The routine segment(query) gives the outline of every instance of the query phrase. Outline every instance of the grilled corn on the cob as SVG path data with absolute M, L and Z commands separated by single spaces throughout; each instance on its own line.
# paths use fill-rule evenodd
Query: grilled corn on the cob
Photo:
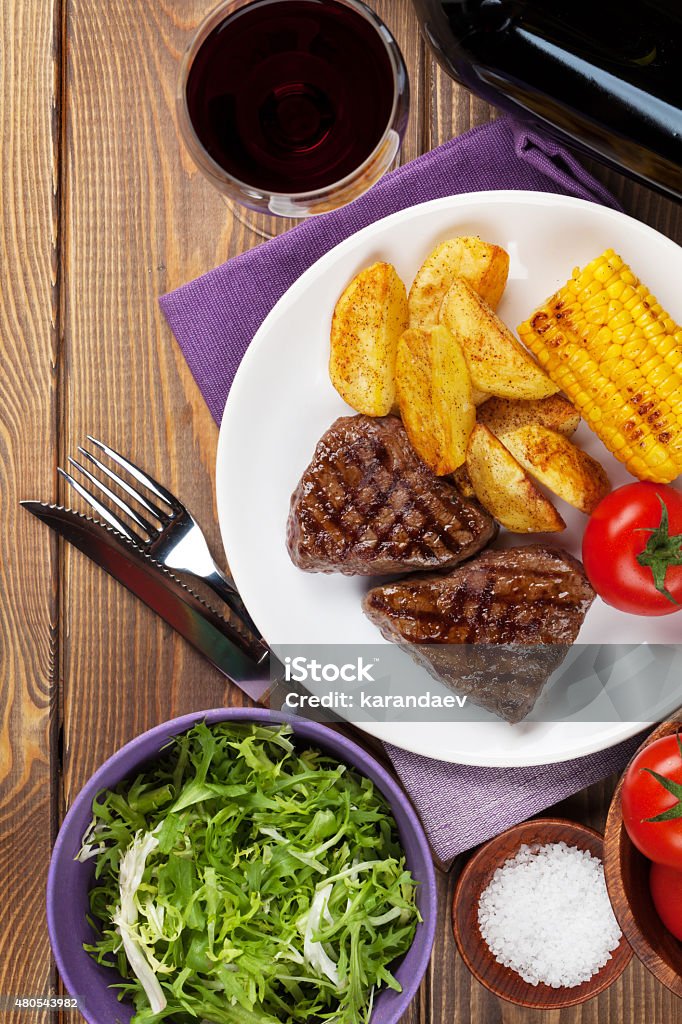
M 563 390 L 604 444 L 637 478 L 668 483 L 682 473 L 682 331 L 618 255 L 610 248 L 581 270 L 576 269 L 571 279 L 519 327 L 519 335 L 553 381 Z

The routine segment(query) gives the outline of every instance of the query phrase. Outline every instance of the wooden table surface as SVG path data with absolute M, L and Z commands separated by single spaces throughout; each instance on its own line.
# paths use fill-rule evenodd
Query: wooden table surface
M 19 499 L 69 500 L 55 470 L 90 432 L 108 440 L 149 468 L 196 511 L 216 551 L 220 551 L 213 486 L 217 430 L 158 308 L 157 296 L 249 247 L 258 241 L 231 217 L 221 198 L 196 170 L 179 140 L 174 115 L 175 84 L 181 53 L 214 0 L 1 0 L 0 12 L 3 46 L 0 66 L 2 202 L 0 314 L 0 683 L 0 815 L 3 904 L 0 944 L 0 995 L 44 995 L 58 983 L 46 933 L 44 890 L 50 851 L 63 813 L 90 774 L 115 749 L 148 727 L 184 712 L 244 701 L 238 692 L 137 600 L 17 506 Z M 514 1024 L 531 1019 L 539 1024 L 671 1024 L 682 1019 L 682 1005 L 634 960 L 618 983 L 596 1001 L 559 1013 L 529 1013 L 500 1002 L 472 980 L 454 949 L 448 918 L 456 868 L 440 878 L 440 917 L 431 968 L 405 1021 L 411 1024 Z M 439 73 L 423 46 L 409 0 L 375 0 L 373 5 L 395 31 L 410 69 L 414 102 L 403 153 L 405 160 L 494 116 L 494 111 Z M 594 169 L 634 215 L 682 243 L 682 208 L 601 168 Z M 603 783 L 563 805 L 565 814 L 602 827 L 612 786 Z M 23 1019 L 45 1022 L 49 1015 L 31 1011 Z

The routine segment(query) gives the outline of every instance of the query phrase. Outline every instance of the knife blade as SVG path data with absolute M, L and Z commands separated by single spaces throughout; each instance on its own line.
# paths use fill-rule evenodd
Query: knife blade
M 21 501 L 21 505 L 87 556 L 141 600 L 204 655 L 208 660 L 253 700 L 262 701 L 270 688 L 269 652 L 262 644 L 228 621 L 165 567 L 157 562 L 141 548 L 102 522 L 71 509 L 36 501 Z

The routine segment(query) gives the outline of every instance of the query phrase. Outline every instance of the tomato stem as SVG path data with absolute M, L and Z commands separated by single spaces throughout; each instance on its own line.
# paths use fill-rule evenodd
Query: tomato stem
M 656 494 L 662 509 L 660 522 L 658 528 L 637 528 L 651 533 L 644 550 L 637 557 L 637 561 L 640 565 L 651 569 L 654 583 L 656 590 L 674 604 L 680 604 L 665 587 L 665 579 L 668 568 L 672 566 L 682 565 L 682 534 L 671 536 L 669 532 L 669 520 L 667 507 L 661 496 Z
M 675 782 L 650 768 L 646 767 L 641 770 L 647 772 L 669 792 L 677 798 L 677 802 L 665 811 L 658 815 L 644 820 L 654 823 L 672 820 L 682 817 L 682 784 Z M 682 740 L 680 727 L 678 727 L 675 734 L 680 757 L 682 760 Z
M 648 822 L 661 822 L 675 819 L 682 818 L 682 784 L 676 783 L 649 768 L 642 769 L 647 772 L 669 792 L 677 798 L 677 802 L 665 811 L 660 814 L 644 820 Z

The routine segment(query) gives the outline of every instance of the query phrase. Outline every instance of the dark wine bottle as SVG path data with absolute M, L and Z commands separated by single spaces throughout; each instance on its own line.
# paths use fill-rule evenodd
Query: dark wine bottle
M 440 63 L 450 75 L 492 104 L 534 124 L 539 129 L 678 199 L 682 199 L 682 0 L 502 0 L 413 0 L 424 34 Z

